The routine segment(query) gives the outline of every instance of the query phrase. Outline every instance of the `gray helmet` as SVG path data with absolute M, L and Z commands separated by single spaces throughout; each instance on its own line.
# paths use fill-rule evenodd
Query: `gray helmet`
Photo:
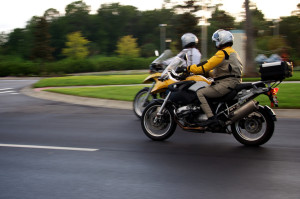
M 216 47 L 219 48 L 223 45 L 230 42 L 234 43 L 233 42 L 234 38 L 231 32 L 221 29 L 217 30 L 212 36 L 212 41 L 216 42 Z
M 194 34 L 190 33 L 184 33 L 186 34 L 182 35 L 181 39 L 182 43 L 182 47 L 184 48 L 188 47 L 192 45 L 194 45 L 198 43 L 198 39 Z

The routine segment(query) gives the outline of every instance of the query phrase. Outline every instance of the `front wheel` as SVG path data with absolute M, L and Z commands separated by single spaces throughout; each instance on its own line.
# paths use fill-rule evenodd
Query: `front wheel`
M 161 115 L 157 114 L 161 108 L 162 104 L 161 102 L 153 102 L 147 106 L 144 111 L 142 115 L 141 122 L 142 128 L 146 136 L 147 136 L 151 139 L 157 141 L 162 141 L 167 139 L 171 136 L 172 136 L 176 129 L 177 124 L 176 123 L 174 119 L 174 115 L 173 110 L 171 107 L 164 106 L 166 107 L 161 111 Z
M 238 141 L 243 144 L 249 146 L 258 146 L 266 143 L 272 137 L 274 130 L 274 122 L 270 115 L 261 107 L 258 110 L 252 113 L 231 125 L 232 132 L 237 141 Z
M 138 118 L 141 118 L 143 111 L 148 104 L 154 99 L 156 98 L 155 95 L 152 95 L 148 92 L 150 92 L 150 88 L 146 87 L 142 89 L 136 94 L 136 95 L 133 102 L 133 110 L 135 114 Z

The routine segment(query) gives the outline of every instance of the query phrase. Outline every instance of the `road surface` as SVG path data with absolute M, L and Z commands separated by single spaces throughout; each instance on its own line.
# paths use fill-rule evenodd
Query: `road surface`
M 20 93 L 21 88 L 34 82 L 36 80 L 0 80 L 0 146 L 0 199 L 30 199 L 34 198 L 53 199 L 61 198 L 68 199 L 80 199 L 84 198 L 93 199 L 154 199 L 164 199 L 168 198 L 179 199 L 194 199 L 203 198 L 207 199 L 226 198 L 262 198 L 266 199 L 299 198 L 300 194 L 300 136 L 299 132 L 300 120 L 279 118 L 274 135 L 269 142 L 261 147 L 244 147 L 235 140 L 232 135 L 214 134 L 200 134 L 185 132 L 178 128 L 173 137 L 164 142 L 158 142 L 150 141 L 143 133 L 139 121 L 135 116 L 132 111 L 76 105 L 33 98 Z

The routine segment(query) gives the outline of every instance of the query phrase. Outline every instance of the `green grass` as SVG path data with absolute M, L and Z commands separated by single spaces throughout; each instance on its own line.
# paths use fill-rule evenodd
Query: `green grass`
M 279 90 L 277 96 L 277 98 L 279 102 L 279 107 L 277 108 L 300 108 L 300 84 L 296 83 L 288 83 L 284 84 L 281 84 L 278 86 Z M 270 105 L 270 102 L 268 97 L 264 95 L 259 95 L 256 100 L 259 101 L 261 105 Z
M 99 98 L 108 99 L 120 100 L 129 101 L 133 101 L 135 94 L 145 86 L 110 86 L 108 87 L 96 87 L 74 88 L 63 88 L 47 89 L 47 91 L 79 96 Z M 279 108 L 300 108 L 300 84 L 294 83 L 288 83 L 286 84 L 281 84 L 277 87 L 279 87 L 279 91 L 277 96 L 279 103 Z M 267 96 L 262 95 L 256 98 L 256 100 L 259 101 L 261 105 L 269 105 L 270 107 L 270 102 Z
M 89 97 L 107 99 L 119 100 L 126 101 L 133 101 L 136 93 L 141 89 L 145 87 L 146 86 L 115 86 L 99 87 L 69 88 L 63 88 L 47 89 L 46 91 L 54 92 L 59 93 L 78 96 Z
M 94 76 L 96 75 L 84 76 L 74 76 L 60 77 L 48 78 L 42 79 L 34 85 L 35 88 L 44 87 L 49 87 L 70 86 L 82 86 L 103 85 L 118 85 L 135 84 L 139 84 L 143 82 L 143 80 L 150 74 L 136 74 L 132 75 L 102 75 Z M 296 71 L 295 73 L 294 71 L 293 77 L 289 78 L 283 81 L 300 81 L 300 72 Z M 261 79 L 259 78 L 243 78 L 244 83 L 245 82 L 252 81 L 258 81 Z
M 112 75 L 90 76 L 74 76 L 62 77 L 48 78 L 42 79 L 34 85 L 35 88 L 46 87 L 50 87 L 71 86 L 82 86 L 103 85 L 116 85 L 137 84 L 141 84 L 143 81 L 149 74 L 139 74 L 137 75 Z

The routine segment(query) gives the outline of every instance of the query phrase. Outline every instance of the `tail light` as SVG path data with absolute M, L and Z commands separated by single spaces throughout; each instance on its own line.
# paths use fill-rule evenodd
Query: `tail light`
M 271 107 L 278 107 L 278 103 L 277 96 L 276 96 L 278 92 L 279 88 L 273 88 L 268 92 L 267 96 L 268 95 L 271 102 Z
M 276 95 L 278 92 L 279 88 L 273 88 L 272 90 L 271 88 L 272 95 Z

